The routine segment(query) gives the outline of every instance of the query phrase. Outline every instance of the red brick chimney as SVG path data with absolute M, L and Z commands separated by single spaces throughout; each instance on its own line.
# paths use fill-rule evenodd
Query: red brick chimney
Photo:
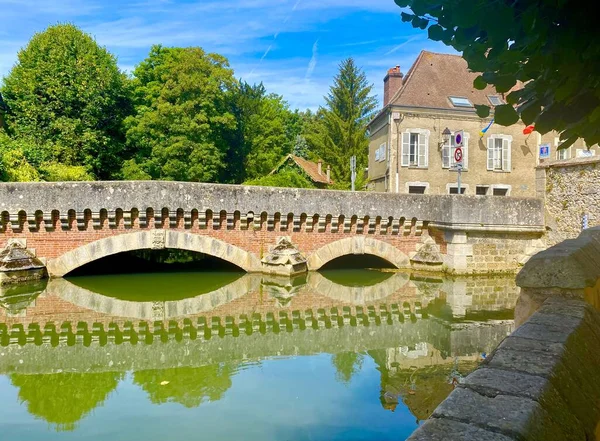
M 384 107 L 388 105 L 390 100 L 401 87 L 403 80 L 403 75 L 400 70 L 400 66 L 398 65 L 388 70 L 387 74 L 384 79 L 384 99 L 383 103 Z

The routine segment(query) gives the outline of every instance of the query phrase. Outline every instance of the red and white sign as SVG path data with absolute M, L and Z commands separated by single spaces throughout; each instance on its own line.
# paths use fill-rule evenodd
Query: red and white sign
M 462 148 L 458 147 L 455 149 L 454 156 L 455 162 L 459 163 L 461 162 L 463 157 Z

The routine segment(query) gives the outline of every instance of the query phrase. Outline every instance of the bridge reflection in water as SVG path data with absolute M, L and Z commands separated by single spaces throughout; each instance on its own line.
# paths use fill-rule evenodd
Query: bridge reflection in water
M 193 297 L 173 300 L 137 301 L 117 298 L 97 285 L 79 280 L 52 279 L 46 286 L 39 285 L 3 291 L 0 296 L 0 375 L 6 376 L 29 413 L 60 430 L 76 430 L 83 421 L 101 419 L 93 410 L 102 406 L 122 383 L 138 385 L 151 403 L 177 403 L 192 409 L 204 403 L 216 403 L 233 390 L 234 378 L 253 376 L 257 368 L 269 370 L 290 369 L 285 363 L 296 363 L 291 378 L 316 375 L 302 370 L 302 366 L 323 363 L 324 353 L 335 370 L 336 383 L 348 386 L 366 370 L 378 376 L 377 384 L 362 398 L 370 403 L 376 400 L 380 409 L 409 411 L 416 420 L 424 420 L 466 374 L 514 328 L 511 313 L 518 295 L 513 278 L 444 279 L 397 273 L 374 273 L 370 285 L 355 286 L 347 272 L 326 274 L 314 273 L 299 279 L 283 279 L 257 275 L 229 276 L 225 285 Z M 255 390 L 240 381 L 237 388 L 253 395 L 252 401 L 269 392 Z M 390 433 L 398 432 L 398 422 L 390 419 Z M 400 431 L 408 434 L 416 427 L 413 421 Z M 323 398 L 313 398 L 315 407 L 324 406 Z M 286 384 L 290 390 L 301 386 Z M 355 407 L 361 403 L 345 403 Z

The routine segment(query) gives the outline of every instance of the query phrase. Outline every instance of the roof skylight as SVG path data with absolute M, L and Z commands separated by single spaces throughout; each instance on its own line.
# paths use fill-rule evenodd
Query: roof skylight
M 449 98 L 452 104 L 456 107 L 473 107 L 473 105 L 469 100 L 468 98 L 462 97 L 449 96 Z
M 503 102 L 501 98 L 499 96 L 495 95 L 488 95 L 488 99 L 490 103 L 494 106 L 498 106 L 503 104 Z

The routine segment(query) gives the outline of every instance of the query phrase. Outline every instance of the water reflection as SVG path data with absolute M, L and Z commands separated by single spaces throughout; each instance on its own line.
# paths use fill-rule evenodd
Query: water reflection
M 250 275 L 238 276 L 212 274 L 205 286 L 197 278 L 167 273 L 138 285 L 142 292 L 125 292 L 122 286 L 134 291 L 136 276 L 119 276 L 120 289 L 110 288 L 116 281 L 52 279 L 46 286 L 38 285 L 0 292 L 0 375 L 6 375 L 29 413 L 51 424 L 57 430 L 77 432 L 81 421 L 100 424 L 103 420 L 91 411 L 104 406 L 109 414 L 115 407 L 111 393 L 124 387 L 142 390 L 148 403 L 164 405 L 177 403 L 188 409 L 205 409 L 208 403 L 234 406 L 226 397 L 231 396 L 252 406 L 259 395 L 282 391 L 272 383 L 273 391 L 247 389 L 251 383 L 236 383 L 236 378 L 256 378 L 271 365 L 280 367 L 280 375 L 291 387 L 313 378 L 322 382 L 323 394 L 316 392 L 312 406 L 325 409 L 332 398 L 324 390 L 337 394 L 351 393 L 354 401 L 348 403 L 381 422 L 378 431 L 396 433 L 397 423 L 367 405 L 376 402 L 380 412 L 396 414 L 410 412 L 416 421 L 425 419 L 459 381 L 514 328 L 509 314 L 519 294 L 511 278 L 444 279 L 399 273 L 379 273 L 341 270 L 324 274 L 314 273 L 295 279 Z M 329 354 L 334 375 L 300 368 L 305 359 L 317 363 L 321 354 Z M 376 382 L 363 393 L 358 386 L 372 380 Z M 222 428 L 210 426 L 215 438 Z M 369 283 L 359 284 L 361 273 Z M 144 297 L 144 290 L 151 290 L 148 301 Z M 284 404 L 266 403 L 276 409 Z M 178 291 L 180 277 L 184 282 Z M 406 429 L 409 434 L 415 423 Z

